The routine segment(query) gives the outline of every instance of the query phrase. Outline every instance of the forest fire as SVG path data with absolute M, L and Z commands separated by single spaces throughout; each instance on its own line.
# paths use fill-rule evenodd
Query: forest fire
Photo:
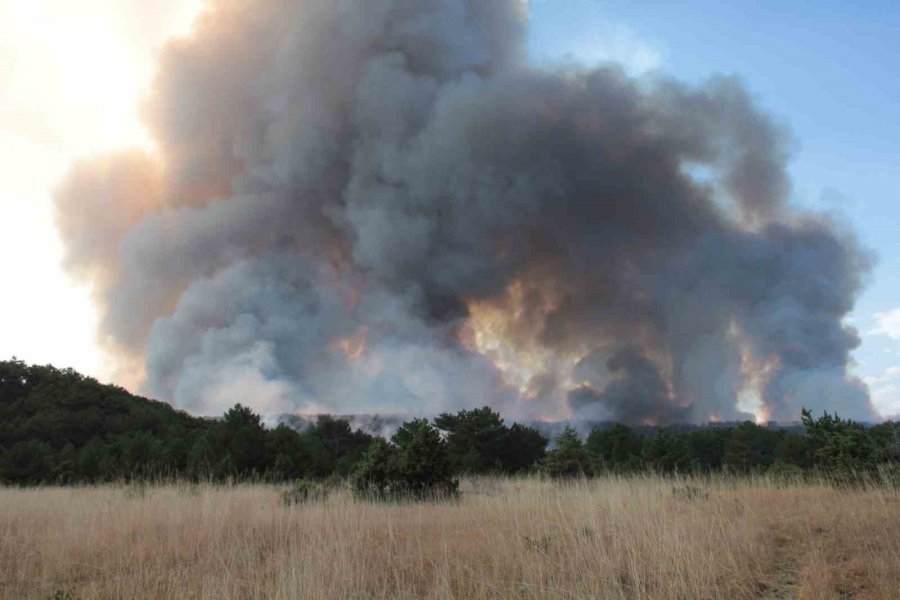
M 100 332 L 126 360 L 146 364 L 144 392 L 198 412 L 225 401 L 221 379 L 253 388 L 267 381 L 278 401 L 300 411 L 325 404 L 334 412 L 389 409 L 416 413 L 488 403 L 506 413 L 612 419 L 633 423 L 745 419 L 755 412 L 776 419 L 795 419 L 801 407 L 828 408 L 864 420 L 874 415 L 866 387 L 847 370 L 859 336 L 846 322 L 870 264 L 854 238 L 827 218 L 792 204 L 787 169 L 789 138 L 755 103 L 737 79 L 718 77 L 697 86 L 670 80 L 636 81 L 614 65 L 562 68 L 531 65 L 527 57 L 527 10 L 521 0 L 390 3 L 283 2 L 210 0 L 191 35 L 167 46 L 143 112 L 159 156 L 124 151 L 77 164 L 57 196 L 57 216 L 70 272 L 92 284 L 101 315 Z

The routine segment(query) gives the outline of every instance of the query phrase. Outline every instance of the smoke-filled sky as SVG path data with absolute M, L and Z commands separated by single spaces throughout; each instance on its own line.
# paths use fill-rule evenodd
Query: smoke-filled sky
M 67 3 L 4 4 L 6 22 L 2 139 L 10 170 L 2 178 L 3 258 L 17 290 L 0 301 L 1 352 L 108 374 L 131 388 L 197 413 L 215 414 L 240 401 L 268 414 L 317 411 L 421 413 L 490 403 L 512 417 L 612 419 L 647 423 L 746 418 L 794 419 L 803 405 L 868 420 L 898 412 L 900 375 L 896 236 L 890 235 L 892 163 L 898 148 L 890 131 L 897 93 L 889 33 L 897 9 L 851 12 L 821 4 L 811 13 L 780 4 L 777 11 L 700 6 L 635 10 L 615 3 L 434 0 L 210 0 L 202 11 L 184 2 L 98 2 L 73 8 Z

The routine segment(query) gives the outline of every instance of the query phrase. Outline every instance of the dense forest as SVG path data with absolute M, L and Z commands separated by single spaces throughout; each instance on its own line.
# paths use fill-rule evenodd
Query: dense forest
M 389 440 L 352 427 L 349 420 L 323 415 L 312 421 L 297 420 L 268 428 L 251 409 L 237 404 L 218 419 L 194 417 L 163 403 L 135 396 L 120 387 L 105 385 L 69 369 L 29 365 L 17 360 L 0 362 L 0 482 L 17 485 L 90 483 L 140 479 L 180 479 L 218 481 L 262 480 L 277 481 L 353 479 L 361 490 L 382 494 L 401 489 L 422 492 L 449 484 L 462 474 L 539 472 L 552 477 L 589 476 L 606 472 L 767 472 L 795 474 L 814 470 L 839 476 L 875 476 L 900 463 L 900 425 L 890 422 L 868 427 L 827 414 L 816 417 L 804 411 L 802 431 L 744 423 L 724 427 L 633 429 L 619 423 L 594 428 L 584 439 L 569 425 L 551 443 L 537 428 L 507 423 L 488 407 L 440 415 L 433 420 L 412 419 L 399 426 Z

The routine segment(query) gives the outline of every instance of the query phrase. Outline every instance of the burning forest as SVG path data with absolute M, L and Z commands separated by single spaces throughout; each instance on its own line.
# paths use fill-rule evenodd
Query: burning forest
M 758 107 L 739 80 L 719 76 L 696 87 L 659 75 L 634 79 L 616 65 L 537 67 L 526 56 L 527 9 L 522 0 L 366 0 L 217 0 L 208 3 L 189 36 L 168 43 L 141 111 L 155 147 L 94 157 L 75 165 L 55 197 L 68 272 L 91 284 L 101 313 L 100 338 L 120 361 L 121 377 L 145 393 L 195 413 L 219 414 L 239 400 L 266 414 L 315 412 L 429 414 L 487 404 L 513 418 L 592 419 L 647 424 L 752 418 L 790 421 L 805 407 L 862 420 L 875 418 L 867 388 L 847 371 L 859 336 L 845 321 L 866 279 L 871 260 L 851 231 L 791 203 L 790 134 Z

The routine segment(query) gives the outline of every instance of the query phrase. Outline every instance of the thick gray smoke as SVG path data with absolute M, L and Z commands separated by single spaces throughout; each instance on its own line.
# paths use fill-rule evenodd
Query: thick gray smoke
M 102 336 L 121 357 L 137 359 L 145 368 L 144 392 L 198 413 L 217 413 L 238 400 L 267 413 L 307 411 L 428 413 L 488 403 L 516 417 L 585 417 L 650 422 L 739 418 L 755 398 L 768 418 L 792 419 L 803 405 L 865 420 L 873 415 L 865 386 L 846 371 L 858 335 L 844 324 L 869 266 L 853 237 L 820 216 L 790 206 L 786 135 L 757 109 L 737 80 L 720 77 L 694 88 L 670 80 L 634 81 L 616 67 L 541 69 L 527 63 L 524 47 L 527 7 L 521 0 L 219 0 L 210 2 L 191 37 L 169 44 L 143 112 L 159 152 L 125 152 L 76 165 L 58 194 L 58 220 L 71 272 L 92 282 L 102 311 Z

